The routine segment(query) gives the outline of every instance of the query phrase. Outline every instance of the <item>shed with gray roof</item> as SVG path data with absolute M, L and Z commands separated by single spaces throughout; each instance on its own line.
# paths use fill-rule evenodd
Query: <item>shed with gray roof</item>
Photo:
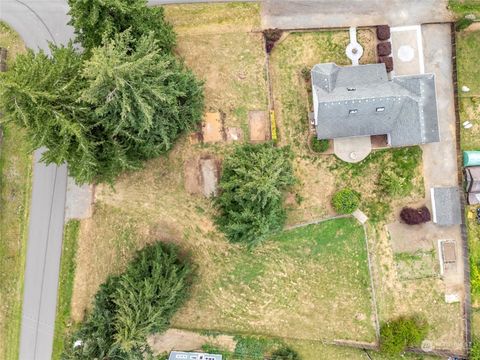
M 442 226 L 447 226 L 458 225 L 462 223 L 460 196 L 460 191 L 458 187 L 435 187 L 431 189 L 431 194 L 433 218 L 433 222 Z
M 423 144 L 439 141 L 439 134 L 435 88 L 435 78 L 433 74 L 424 74 L 408 76 L 397 76 L 389 80 L 384 64 L 374 64 L 340 67 L 333 63 L 316 64 L 311 71 L 314 109 L 314 120 L 318 139 L 332 139 L 346 137 L 381 135 L 387 135 L 390 146 L 396 147 Z
M 222 355 L 218 354 L 213 354 L 194 352 L 193 352 L 172 351 L 169 356 L 168 360 L 222 360 Z

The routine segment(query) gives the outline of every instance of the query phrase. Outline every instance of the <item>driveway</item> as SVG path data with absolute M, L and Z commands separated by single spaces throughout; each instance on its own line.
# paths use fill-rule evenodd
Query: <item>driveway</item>
M 264 0 L 262 8 L 262 27 L 288 29 L 340 27 L 361 26 L 384 24 L 388 24 L 392 26 L 411 25 L 435 22 L 444 22 L 452 19 L 447 9 L 448 0 Z

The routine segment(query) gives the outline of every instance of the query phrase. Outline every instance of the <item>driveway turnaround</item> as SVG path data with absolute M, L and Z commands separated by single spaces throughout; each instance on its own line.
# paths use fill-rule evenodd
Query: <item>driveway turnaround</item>
M 292 29 L 366 26 L 385 24 L 396 26 L 451 21 L 451 16 L 447 8 L 448 0 L 390 0 L 386 1 L 372 0 L 263 0 L 262 5 L 262 28 Z

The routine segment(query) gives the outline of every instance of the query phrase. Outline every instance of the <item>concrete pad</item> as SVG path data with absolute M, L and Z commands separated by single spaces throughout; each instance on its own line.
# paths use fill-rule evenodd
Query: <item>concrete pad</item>
M 74 180 L 70 177 L 68 177 L 67 184 L 67 191 L 65 209 L 65 220 L 67 221 L 71 219 L 83 219 L 90 218 L 92 215 L 93 193 L 94 195 L 93 185 L 86 184 L 82 185 L 77 185 Z
M 227 142 L 237 142 L 241 141 L 243 137 L 243 133 L 241 128 L 237 128 L 233 127 L 231 128 L 227 128 L 226 130 L 226 134 Z
M 394 75 L 405 75 L 420 74 L 425 72 L 422 38 L 421 33 L 421 26 L 407 26 L 405 27 L 397 27 L 391 28 L 391 32 L 392 54 L 394 62 Z
M 352 214 L 352 216 L 356 218 L 361 224 L 365 224 L 368 219 L 368 218 L 365 213 L 364 214 L 361 210 L 357 209 Z
M 356 163 L 361 161 L 367 157 L 370 153 L 372 149 L 372 145 L 371 140 L 369 135 L 364 137 L 358 137 L 340 138 L 334 139 L 334 152 L 337 157 L 344 161 L 352 163 Z
M 249 111 L 248 118 L 249 118 L 249 122 L 250 142 L 254 143 L 263 142 L 269 139 L 269 124 L 267 114 L 268 112 L 255 110 L 256 111 Z
M 202 128 L 203 142 L 206 143 L 212 143 L 224 141 L 224 130 L 223 123 L 220 112 L 205 112 Z
M 200 159 L 200 168 L 202 181 L 203 185 L 202 190 L 204 196 L 208 197 L 217 195 L 217 190 L 219 179 L 219 173 L 216 160 L 212 158 L 206 159 Z

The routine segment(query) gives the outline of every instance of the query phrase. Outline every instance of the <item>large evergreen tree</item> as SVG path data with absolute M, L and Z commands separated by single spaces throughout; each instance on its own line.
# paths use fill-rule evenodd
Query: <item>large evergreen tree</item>
M 219 184 L 220 194 L 216 200 L 219 210 L 217 221 L 218 226 L 226 235 L 228 239 L 234 242 L 243 242 L 253 245 L 262 241 L 268 234 L 282 229 L 286 216 L 283 206 L 283 193 L 286 188 L 294 183 L 295 179 L 291 162 L 293 155 L 289 147 L 279 148 L 275 147 L 271 144 L 252 145 L 248 144 L 237 147 L 235 152 L 225 158 L 222 176 Z
M 71 18 L 70 24 L 74 27 L 78 42 L 89 52 L 92 48 L 101 46 L 104 38 L 111 39 L 117 34 L 130 29 L 135 39 L 152 32 L 159 43 L 160 48 L 166 52 L 170 52 L 175 47 L 175 34 L 171 26 L 164 19 L 163 7 L 147 7 L 147 0 L 68 0 Z
M 152 333 L 165 331 L 173 314 L 183 302 L 187 294 L 190 281 L 191 270 L 189 264 L 179 258 L 176 247 L 159 243 L 142 248 L 123 274 L 110 277 L 100 288 L 95 297 L 93 309 L 67 344 L 65 351 L 62 357 L 65 360 L 82 359 L 86 360 L 97 359 L 132 359 L 139 360 L 150 359 L 150 350 L 146 342 L 146 337 Z M 73 346 L 79 339 L 82 344 Z
M 90 58 L 86 61 L 70 46 L 63 48 L 52 47 L 52 57 L 47 57 L 44 53 L 20 55 L 11 70 L 0 77 L 0 103 L 6 115 L 5 121 L 13 121 L 26 128 L 33 148 L 44 146 L 49 149 L 44 156 L 45 161 L 57 163 L 68 162 L 70 175 L 79 183 L 98 181 L 112 182 L 117 175 L 126 170 L 139 168 L 143 160 L 157 156 L 167 151 L 181 132 L 200 121 L 203 109 L 203 97 L 202 86 L 192 73 L 171 55 L 164 54 L 153 34 L 134 39 L 129 31 L 117 35 L 102 46 L 92 50 Z

